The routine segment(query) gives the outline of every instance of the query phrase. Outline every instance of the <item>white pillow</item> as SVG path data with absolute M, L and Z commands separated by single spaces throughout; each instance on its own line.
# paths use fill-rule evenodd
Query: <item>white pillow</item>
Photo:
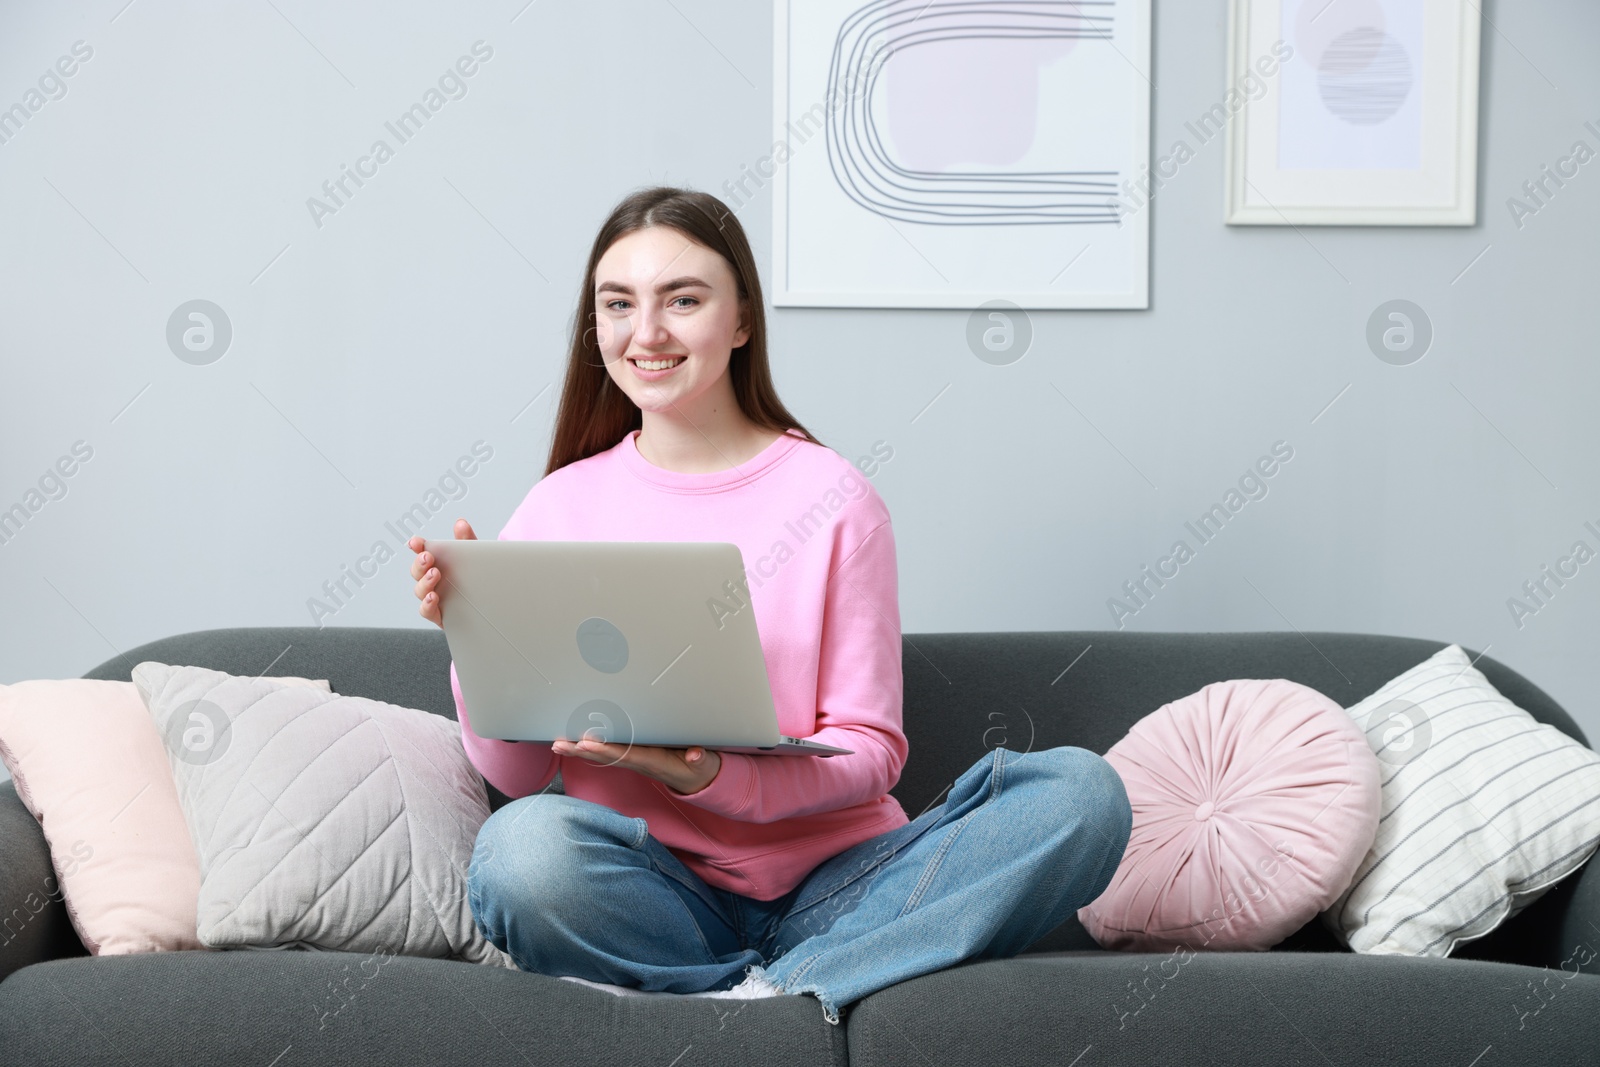
M 1364 732 L 1383 769 L 1381 810 L 1376 839 L 1347 890 L 1321 915 L 1325 925 L 1356 952 L 1445 958 L 1458 944 L 1484 936 L 1586 862 L 1600 844 L 1600 755 L 1549 725 L 1540 723 L 1496 691 L 1458 645 L 1450 645 L 1347 710 Z
M 465 756 L 457 723 L 442 716 L 372 700 L 234 676 L 198 667 L 143 662 L 131 674 L 165 744 L 177 796 L 200 861 L 197 937 L 211 948 L 299 948 L 452 958 L 516 969 L 510 958 L 482 937 L 472 919 L 465 881 L 477 832 L 490 813 L 483 780 Z

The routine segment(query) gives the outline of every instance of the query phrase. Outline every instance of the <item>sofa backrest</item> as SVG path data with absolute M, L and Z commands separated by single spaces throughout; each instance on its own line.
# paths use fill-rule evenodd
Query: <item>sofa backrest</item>
M 1106 632 L 941 633 L 903 637 L 904 717 L 912 754 L 895 795 L 914 817 L 975 760 L 996 743 L 1018 751 L 1073 744 L 1104 755 L 1142 717 L 1213 682 L 1230 679 L 1284 678 L 1320 691 L 1342 707 L 1350 707 L 1450 642 L 1375 635 L 1319 632 L 1154 633 Z M 1485 656 L 1475 664 L 1498 690 L 1536 718 L 1587 744 L 1577 724 L 1554 700 L 1516 672 Z
M 994 746 L 1022 752 L 1072 744 L 1102 754 L 1145 715 L 1212 682 L 1233 678 L 1285 678 L 1313 687 L 1346 708 L 1443 647 L 1447 642 L 1364 634 L 1273 632 L 1215 633 L 1144 633 L 1102 631 L 916 634 L 903 636 L 904 724 L 911 752 L 894 794 L 912 818 L 940 799 L 957 776 Z M 335 690 L 456 717 L 448 676 L 450 657 L 443 633 L 432 628 L 259 628 L 203 630 L 153 641 L 95 667 L 84 677 L 127 680 L 134 665 L 145 660 L 196 665 L 239 675 L 294 675 L 328 679 Z M 1549 696 L 1514 671 L 1485 656 L 1476 665 L 1501 692 L 1538 719 L 1587 744 L 1580 728 Z M 507 799 L 491 788 L 495 808 Z
M 1070 744 L 1103 754 L 1143 716 L 1212 682 L 1234 678 L 1285 678 L 1313 687 L 1346 708 L 1445 646 L 1446 642 L 1365 634 L 1276 632 L 1194 634 L 1099 631 L 917 634 L 903 636 L 904 723 L 911 754 L 893 793 L 913 819 L 941 799 L 956 777 L 996 745 L 1023 752 Z M 134 665 L 145 660 L 198 665 L 238 675 L 292 675 L 328 679 L 335 690 L 456 717 L 448 679 L 450 657 L 444 635 L 434 628 L 223 628 L 173 636 L 142 645 L 89 671 L 84 677 L 128 680 Z M 1553 959 L 1571 878 L 1490 935 L 1455 954 L 1514 962 L 1538 962 L 1537 945 Z M 1511 669 L 1484 655 L 1476 664 L 1495 687 L 1535 717 L 1588 744 L 1571 717 L 1546 694 Z M 1072 917 L 1032 946 L 1030 952 L 1096 948 L 1077 920 Z M 1277 948 L 1304 951 L 1335 951 L 1341 947 L 1315 918 Z M 62 913 L 57 916 L 61 943 L 53 957 L 80 950 Z M 491 808 L 509 800 L 489 786 Z

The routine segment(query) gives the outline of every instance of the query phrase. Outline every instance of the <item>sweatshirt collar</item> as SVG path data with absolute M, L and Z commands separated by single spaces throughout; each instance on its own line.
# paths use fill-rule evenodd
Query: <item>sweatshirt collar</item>
M 636 429 L 630 431 L 615 448 L 624 467 L 641 480 L 669 491 L 689 493 L 724 491 L 750 482 L 791 454 L 805 439 L 791 429 L 779 436 L 762 451 L 742 464 L 721 471 L 692 473 L 672 471 L 656 466 L 644 458 L 638 450 L 636 439 L 640 432 Z

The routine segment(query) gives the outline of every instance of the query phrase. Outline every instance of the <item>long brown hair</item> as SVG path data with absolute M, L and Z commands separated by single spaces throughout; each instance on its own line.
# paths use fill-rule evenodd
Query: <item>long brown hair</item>
M 780 432 L 796 430 L 808 441 L 820 444 L 789 412 L 775 393 L 769 367 L 762 291 L 755 261 L 741 223 L 722 201 L 707 193 L 680 187 L 654 186 L 631 194 L 618 204 L 596 235 L 582 280 L 577 310 L 572 324 L 570 353 L 546 473 L 614 447 L 625 435 L 642 427 L 642 412 L 609 377 L 594 326 L 596 309 L 594 286 L 598 260 L 618 239 L 650 226 L 668 227 L 724 257 L 737 281 L 739 299 L 747 301 L 749 334 L 746 344 L 732 350 L 728 367 L 734 395 L 742 413 L 759 427 Z

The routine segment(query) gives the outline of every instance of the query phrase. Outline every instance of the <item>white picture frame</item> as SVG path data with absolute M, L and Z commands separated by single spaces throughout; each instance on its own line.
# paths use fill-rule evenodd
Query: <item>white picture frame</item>
M 1477 143 L 1481 14 L 1471 0 L 1231 0 L 1228 57 L 1229 85 L 1253 73 L 1267 88 L 1249 98 L 1227 129 L 1224 218 L 1229 225 L 1475 225 L 1477 220 Z M 1278 56 L 1276 76 L 1261 79 L 1262 56 Z
M 1149 308 L 1149 210 L 1129 210 L 1127 189 L 1147 179 L 1150 156 L 1151 0 L 1115 0 L 1091 7 L 1066 0 L 1025 5 L 930 6 L 923 0 L 774 0 L 774 144 L 723 188 L 735 213 L 771 180 L 773 213 L 771 292 L 774 307 L 977 308 L 997 298 L 1022 309 Z M 1089 16 L 1105 20 L 1106 35 L 1065 37 L 1060 27 Z M 940 92 L 950 84 L 979 86 L 955 112 L 945 108 Z M 1009 136 L 995 155 L 1019 146 L 1015 159 L 996 163 L 980 151 Z M 977 41 L 968 67 L 950 40 Z M 1025 84 L 1029 108 L 1013 106 L 1006 96 Z M 989 117 L 971 121 L 985 100 L 994 102 Z

